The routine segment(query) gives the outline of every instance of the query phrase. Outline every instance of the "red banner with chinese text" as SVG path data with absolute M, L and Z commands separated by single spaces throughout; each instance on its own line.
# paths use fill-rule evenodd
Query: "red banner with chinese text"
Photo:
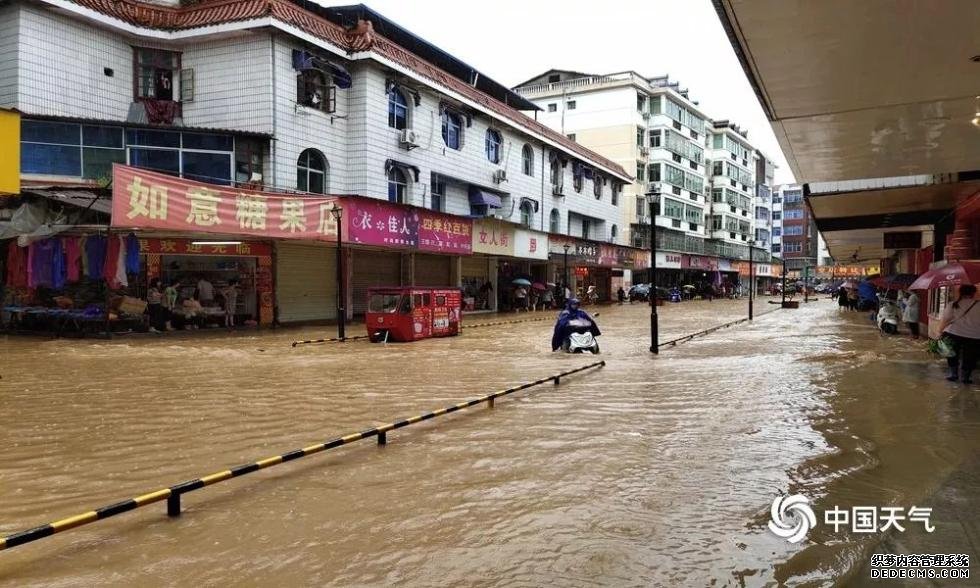
M 197 244 L 193 241 L 186 239 L 155 239 L 139 238 L 139 253 L 153 255 L 200 255 L 223 256 L 252 256 L 256 257 L 271 256 L 272 252 L 272 244 L 259 242 L 243 242 L 231 244 Z
M 329 211 L 337 198 L 329 197 L 286 196 L 207 184 L 114 163 L 111 226 L 122 228 L 138 228 L 221 235 L 244 235 L 271 238 L 336 241 L 336 222 Z

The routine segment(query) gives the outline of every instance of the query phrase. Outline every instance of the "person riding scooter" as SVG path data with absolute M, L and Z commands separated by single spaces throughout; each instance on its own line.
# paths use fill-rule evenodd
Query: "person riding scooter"
M 572 298 L 567 301 L 566 307 L 559 315 L 554 330 L 552 341 L 552 351 L 562 348 L 569 352 L 579 351 L 587 348 L 593 353 L 598 353 L 598 345 L 593 337 L 599 336 L 601 333 L 593 318 L 586 312 L 580 309 L 580 303 L 578 299 Z
M 895 291 L 889 291 L 886 296 L 881 299 L 876 317 L 876 323 L 882 333 L 889 334 L 896 334 L 901 316 L 901 310 L 897 304 Z

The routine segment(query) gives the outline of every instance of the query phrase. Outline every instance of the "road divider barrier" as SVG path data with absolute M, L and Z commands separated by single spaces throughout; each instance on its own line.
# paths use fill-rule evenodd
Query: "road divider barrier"
M 694 333 L 659 343 L 660 347 L 669 346 L 675 346 L 679 343 L 685 343 L 697 337 L 703 336 L 725 328 L 727 328 L 750 321 L 749 317 L 745 317 L 740 319 L 719 325 Z M 755 317 L 756 319 L 781 309 L 777 308 L 766 312 L 757 314 Z
M 378 445 L 387 445 L 387 432 L 485 403 L 492 409 L 495 399 L 550 382 L 559 385 L 562 378 L 584 371 L 605 366 L 605 361 L 599 361 L 555 374 L 443 408 L 340 437 L 331 440 L 245 464 L 117 502 L 92 510 L 0 538 L 0 550 L 5 550 L 38 540 L 62 532 L 166 500 L 167 504 L 167 514 L 172 517 L 179 516 L 181 511 L 181 497 L 185 494 L 222 482 L 264 469 L 376 436 Z

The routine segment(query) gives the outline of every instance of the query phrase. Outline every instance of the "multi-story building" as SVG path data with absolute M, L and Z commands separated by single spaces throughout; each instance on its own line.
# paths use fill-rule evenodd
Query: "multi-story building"
M 347 308 L 363 311 L 366 287 L 377 284 L 463 285 L 472 293 L 487 281 L 507 288 L 515 275 L 543 282 L 559 280 L 567 243 L 580 281 L 593 281 L 608 295 L 612 270 L 632 263 L 632 252 L 606 248 L 627 242 L 622 223 L 622 185 L 632 185 L 632 176 L 621 166 L 520 112 L 535 106 L 513 91 L 364 6 L 324 8 L 308 2 L 289 0 L 107 3 L 96 0 L 9 2 L 0 6 L 0 108 L 15 109 L 21 115 L 20 151 L 22 192 L 32 198 L 58 199 L 58 189 L 84 190 L 105 202 L 113 162 L 216 185 L 308 196 L 353 195 L 384 201 L 402 212 L 409 207 L 458 218 L 449 225 L 473 232 L 473 255 L 450 251 L 421 252 L 411 239 L 392 240 L 384 247 L 361 247 L 351 242 L 343 261 L 351 286 Z M 274 279 L 259 287 L 267 260 L 247 260 L 251 283 L 244 298 L 257 318 L 259 300 L 273 300 L 280 321 L 336 318 L 333 251 L 321 243 L 267 240 L 259 249 L 275 260 Z M 153 260 L 150 271 L 171 279 L 183 268 L 217 273 L 237 260 L 163 256 L 162 270 Z M 102 203 L 85 212 L 108 211 Z
M 757 148 L 756 153 L 756 168 L 755 172 L 756 184 L 755 212 L 754 217 L 756 245 L 760 248 L 776 254 L 773 248 L 773 189 L 776 164 Z
M 818 265 L 818 233 L 814 220 L 804 199 L 802 186 L 791 184 L 777 186 L 776 190 L 781 204 L 780 217 L 781 228 L 780 245 L 780 255 L 784 259 L 788 274 L 792 276 L 802 276 L 804 267 L 813 268 Z
M 516 86 L 515 91 L 536 103 L 538 120 L 628 169 L 635 169 L 635 182 L 624 189 L 623 225 L 629 227 L 628 241 L 638 247 L 649 247 L 650 222 L 646 194 L 655 189 L 662 195 L 656 215 L 660 267 L 678 270 L 671 281 L 700 280 L 706 276 L 705 267 L 720 274 L 739 272 L 736 261 L 748 258 L 748 242 L 755 237 L 755 220 L 758 189 L 755 182 L 756 150 L 746 139 L 746 133 L 727 121 L 711 121 L 685 89 L 666 77 L 649 78 L 632 71 L 603 75 L 594 75 L 565 70 L 550 70 Z M 770 216 L 765 213 L 765 225 L 760 226 L 767 257 L 771 240 Z M 769 210 L 768 198 L 762 208 Z

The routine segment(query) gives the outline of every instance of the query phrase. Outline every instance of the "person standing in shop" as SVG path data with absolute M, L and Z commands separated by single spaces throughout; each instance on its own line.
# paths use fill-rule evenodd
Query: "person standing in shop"
M 197 284 L 198 299 L 202 306 L 205 307 L 213 306 L 214 298 L 214 288 L 212 284 L 206 277 L 202 275 Z
M 224 308 L 225 326 L 230 329 L 235 328 L 235 315 L 238 293 L 237 280 L 232 279 L 225 288 L 222 289 L 221 293 L 224 300 Z

